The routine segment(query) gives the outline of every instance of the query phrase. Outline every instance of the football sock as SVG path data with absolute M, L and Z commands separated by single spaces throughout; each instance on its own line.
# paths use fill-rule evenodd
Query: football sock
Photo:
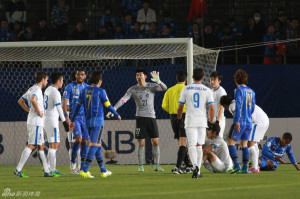
M 85 160 L 87 157 L 88 149 L 88 145 L 81 145 L 81 149 L 80 153 L 81 157 L 81 165 L 80 163 L 81 167 L 80 169 L 82 170 L 84 166 L 85 162 Z
M 81 163 L 81 157 L 80 152 L 81 154 L 81 149 L 79 148 L 77 155 L 77 163 L 78 169 L 80 169 Z
M 69 152 L 69 158 L 71 162 L 72 156 L 72 149 L 70 147 Z
M 38 153 L 42 161 L 43 166 L 44 170 L 44 172 L 49 173 L 50 172 L 49 168 L 47 164 L 47 162 L 44 151 L 43 150 L 39 150 L 41 151 L 38 151 Z
M 152 146 L 152 151 L 154 159 L 154 164 L 159 164 L 160 160 L 160 150 L 159 146 Z
M 176 166 L 177 168 L 181 168 L 182 161 L 184 160 L 186 155 L 186 151 L 187 151 L 185 146 L 180 146 L 178 152 L 177 162 Z M 186 166 L 188 166 L 187 164 Z
M 87 172 L 95 155 L 97 150 L 98 150 L 98 146 L 90 146 L 88 153 L 85 159 L 85 163 L 84 166 L 81 167 L 81 169 L 85 172 Z
M 200 174 L 200 169 L 202 164 L 203 158 L 202 160 L 203 156 L 202 146 L 198 146 L 196 147 L 197 153 L 197 165 L 199 169 L 199 173 L 197 174 Z
M 259 150 L 257 142 L 254 146 L 257 152 L 257 156 L 259 157 Z
M 19 162 L 16 169 L 20 172 L 20 170 L 21 172 L 24 165 L 28 159 L 32 151 L 30 148 L 26 147 L 23 151 Z
M 252 162 L 252 167 L 256 170 L 257 170 L 258 160 L 258 156 L 257 152 L 255 148 L 255 146 L 253 146 L 249 148 L 250 158 L 251 164 Z
M 197 166 L 197 153 L 196 146 L 189 146 L 188 148 L 191 161 L 194 168 Z
M 143 147 L 139 146 L 138 149 L 138 155 L 139 165 L 143 165 L 145 158 L 145 147 Z
M 185 156 L 184 160 L 183 160 L 187 168 L 188 167 L 190 166 L 190 162 L 188 152 L 186 149 Z
M 76 163 L 76 159 L 79 148 L 79 143 L 78 145 L 75 141 L 72 146 L 72 155 L 71 162 L 75 164 Z
M 103 146 L 99 147 L 98 148 L 95 155 L 97 160 L 97 162 L 100 168 L 101 172 L 105 172 L 107 171 L 104 165 L 103 159 L 102 157 L 102 153 L 101 151 L 102 147 Z
M 234 145 L 229 145 L 228 147 L 230 155 L 232 159 L 234 164 L 234 168 L 238 168 L 239 167 L 238 154 L 236 149 Z
M 241 169 L 246 170 L 248 169 L 249 154 L 249 152 L 248 147 L 244 147 L 243 149 L 242 147 L 242 154 L 243 164 L 243 168 Z
M 50 171 L 55 171 L 56 156 L 56 150 L 52 148 L 50 148 L 48 152 L 48 158 L 50 162 Z

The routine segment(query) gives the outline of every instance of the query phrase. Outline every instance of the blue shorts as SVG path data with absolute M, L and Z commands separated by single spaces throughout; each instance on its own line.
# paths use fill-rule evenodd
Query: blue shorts
M 88 129 L 90 137 L 90 142 L 94 143 L 98 143 L 102 144 L 101 143 L 103 132 L 103 128 L 104 130 L 103 126 L 98 126 L 96 127 L 89 127 Z
M 233 140 L 238 141 L 241 139 L 242 140 L 249 140 L 252 128 L 251 126 L 247 126 L 243 125 L 240 126 L 240 132 L 237 132 L 235 125 L 236 124 L 233 124 L 230 130 L 229 134 L 229 138 Z
M 85 140 L 89 140 L 89 136 L 88 132 L 86 128 L 85 121 L 85 117 L 83 116 L 77 116 L 74 121 L 75 122 L 75 126 L 73 131 L 75 139 L 78 136 L 82 136 L 82 139 Z
M 260 170 L 265 171 L 275 171 L 278 167 L 278 162 L 270 159 L 264 156 L 261 156 L 260 159 L 261 160 L 260 165 Z M 268 160 L 272 162 L 274 164 L 272 168 L 268 166 L 267 167 L 268 161 Z

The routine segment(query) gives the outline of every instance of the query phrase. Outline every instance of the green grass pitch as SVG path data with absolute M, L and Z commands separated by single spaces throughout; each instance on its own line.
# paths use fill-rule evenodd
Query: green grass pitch
M 171 169 L 175 166 L 167 165 L 161 165 L 166 170 L 163 172 L 157 172 L 153 171 L 153 166 L 145 166 L 145 172 L 141 173 L 137 172 L 138 166 L 134 165 L 107 165 L 107 168 L 113 172 L 112 177 L 101 178 L 98 166 L 91 166 L 90 170 L 95 179 L 84 179 L 77 175 L 71 175 L 68 166 L 58 166 L 58 170 L 67 174 L 58 178 L 44 178 L 41 166 L 31 166 L 25 165 L 23 172 L 31 178 L 21 178 L 13 175 L 15 166 L 0 165 L 0 197 L 4 198 L 3 192 L 6 188 L 10 188 L 10 193 L 16 193 L 19 191 L 40 192 L 40 196 L 27 196 L 26 198 L 54 198 L 58 199 L 63 198 L 131 198 L 149 198 L 153 199 L 162 198 L 172 199 L 177 198 L 183 199 L 194 198 L 216 199 L 221 198 L 242 198 L 271 199 L 278 198 L 282 199 L 287 198 L 300 198 L 300 173 L 291 165 L 280 165 L 276 172 L 261 172 L 258 174 L 215 174 L 211 173 L 204 168 L 201 169 L 203 177 L 198 179 L 192 179 L 190 174 L 175 175 L 171 173 Z M 14 198 L 12 195 L 5 198 Z M 23 198 L 25 197 L 14 197 L 17 198 Z

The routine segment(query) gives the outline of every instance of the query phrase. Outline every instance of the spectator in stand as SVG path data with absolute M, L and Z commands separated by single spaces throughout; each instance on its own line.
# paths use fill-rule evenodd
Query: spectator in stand
M 51 40 L 51 35 L 50 30 L 47 26 L 46 20 L 43 18 L 41 18 L 38 23 L 38 26 L 35 31 L 35 35 L 36 41 L 47 41 Z
M 108 39 L 108 34 L 107 36 L 106 28 L 104 26 L 100 26 L 98 29 L 98 30 L 95 35 L 94 39 L 99 40 L 103 40 Z
M 67 36 L 67 26 L 69 21 L 68 14 L 69 10 L 69 6 L 65 3 L 65 0 L 57 0 L 58 3 L 54 6 L 50 15 L 51 19 L 51 25 L 53 28 L 53 34 L 54 40 L 65 40 Z
M 123 33 L 122 30 L 122 25 L 121 24 L 117 24 L 116 27 L 114 37 L 114 39 L 124 39 L 125 38 Z
M 264 42 L 266 42 L 264 55 L 264 59 L 263 64 L 280 64 L 281 62 L 281 57 L 276 54 L 276 50 L 279 48 L 275 45 L 277 44 L 270 43 L 268 42 L 272 42 L 280 40 L 276 37 L 275 30 L 275 29 L 274 25 L 269 25 L 267 29 L 267 33 L 264 36 Z
M 24 30 L 20 33 L 19 40 L 20 41 L 35 41 L 35 35 L 33 31 L 33 29 L 31 25 L 32 24 L 27 23 L 25 26 Z
M 288 19 L 286 13 L 286 11 L 282 8 L 278 10 L 278 15 L 277 19 L 281 22 L 281 26 L 283 30 L 286 30 L 288 26 Z
M 164 19 L 161 21 L 160 22 L 158 25 L 158 29 L 159 33 L 162 33 L 164 25 L 166 24 L 170 24 L 169 25 L 171 28 L 171 35 L 174 37 L 176 37 L 177 33 L 177 25 L 173 19 L 172 20 L 170 12 L 164 12 Z
M 233 38 L 239 41 L 242 35 L 242 29 L 237 23 L 236 25 L 235 19 L 234 17 L 230 17 L 228 21 L 228 24 L 231 29 L 231 34 Z
M 14 40 L 12 41 L 19 41 L 19 37 L 22 30 L 21 25 L 18 21 L 15 21 L 14 26 Z
M 76 29 L 73 31 L 72 36 L 72 40 L 88 40 L 88 33 L 85 29 L 85 25 L 84 25 L 83 21 L 79 21 L 78 23 L 77 21 Z
M 299 58 L 300 52 L 300 44 L 299 40 L 295 41 L 292 41 L 287 43 L 287 55 L 288 53 L 287 62 L 290 64 L 299 64 L 300 62 L 298 56 Z M 286 38 L 287 40 L 292 39 L 300 38 L 300 34 L 299 19 L 297 18 L 292 18 L 291 21 L 289 28 L 286 31 Z
M 235 40 L 232 35 L 231 28 L 228 24 L 225 24 L 222 31 L 221 31 L 217 34 L 217 38 L 218 38 L 220 42 L 222 47 L 226 50 L 226 49 L 231 48 L 235 45 Z M 235 64 L 235 60 L 234 55 L 235 52 L 233 50 L 227 51 L 226 51 L 221 55 L 224 56 L 224 60 L 223 64 Z
M 197 45 L 201 44 L 200 43 L 201 37 L 201 32 L 199 30 L 199 25 L 196 23 L 194 23 L 192 29 L 192 31 L 188 33 L 188 37 L 192 37 L 193 39 L 193 43 Z
M 174 37 L 171 33 L 171 26 L 168 24 L 164 24 L 163 29 L 161 34 L 161 38 L 174 38 Z
M 156 14 L 154 10 L 150 8 L 149 7 L 149 3 L 146 1 L 144 1 L 143 4 L 143 8 L 138 11 L 137 22 L 139 22 L 141 25 L 141 31 L 146 32 L 150 31 L 150 25 L 152 22 L 156 22 Z
M 109 24 L 110 22 L 115 29 L 116 26 L 119 22 L 120 21 L 119 17 L 113 14 L 111 8 L 107 6 L 105 9 L 104 15 L 100 18 L 99 23 L 100 26 L 107 26 L 108 22 Z
M 127 13 L 125 16 L 125 21 L 124 21 L 122 26 L 125 38 L 128 38 L 128 34 L 129 35 L 134 32 L 134 20 L 133 22 L 132 17 L 130 13 Z
M 13 24 L 17 21 L 23 26 L 26 22 L 26 10 L 24 2 L 21 0 L 11 0 L 9 1 L 8 1 L 7 5 L 6 18 L 8 22 L 9 23 L 11 28 L 13 28 Z
M 113 39 L 114 37 L 114 28 L 111 22 L 109 22 L 109 24 L 108 22 L 106 26 L 105 26 L 107 38 L 109 39 Z
M 130 13 L 133 17 L 135 19 L 137 18 L 138 12 L 142 7 L 142 0 L 122 0 L 122 2 L 121 6 L 125 9 L 125 13 Z
M 139 22 L 135 22 L 134 28 L 135 26 L 135 28 L 133 33 L 129 35 L 128 39 L 140 39 L 145 38 L 145 33 L 141 31 L 140 25 L 141 26 Z
M 160 38 L 160 33 L 159 35 L 158 30 L 157 23 L 153 22 L 151 24 L 151 30 L 148 32 L 147 37 L 148 38 Z
M 202 34 L 203 22 L 203 18 L 200 16 L 196 18 L 193 23 L 190 24 L 188 28 L 188 32 L 192 32 L 193 31 L 193 27 L 195 23 L 196 24 L 198 25 L 198 29 Z
M 14 41 L 14 33 L 13 31 L 9 29 L 8 25 L 8 21 L 6 19 L 2 19 L 1 21 L 0 36 L 0 40 L 1 42 L 5 42 Z
M 259 38 L 260 36 L 260 40 L 261 42 L 261 37 L 262 39 L 266 32 L 266 27 L 264 23 L 261 19 L 261 15 L 259 11 L 255 11 L 253 15 L 254 20 L 255 24 L 254 23 L 254 28 L 258 35 Z
M 277 18 L 274 20 L 274 24 L 275 32 L 276 36 L 280 39 L 278 40 L 282 40 L 286 37 L 285 36 L 284 32 L 282 28 L 282 24 L 280 20 Z
M 210 49 L 210 48 L 214 48 L 217 47 L 217 39 L 215 34 L 214 36 L 211 25 L 205 25 L 204 29 L 203 38 L 203 40 L 201 37 L 200 42 L 200 46 Z M 204 41 L 204 46 L 203 44 Z

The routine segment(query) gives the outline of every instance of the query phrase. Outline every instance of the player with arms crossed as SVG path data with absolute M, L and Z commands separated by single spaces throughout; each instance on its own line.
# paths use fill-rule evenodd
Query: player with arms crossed
M 21 177 L 28 177 L 21 171 L 24 165 L 28 159 L 32 151 L 38 146 L 38 153 L 42 161 L 44 172 L 45 177 L 54 177 L 58 176 L 52 173 L 51 173 L 48 167 L 46 158 L 44 153 L 44 149 L 43 145 L 44 141 L 43 124 L 44 126 L 43 119 L 44 112 L 43 101 L 43 97 L 42 88 L 46 88 L 48 79 L 48 73 L 41 71 L 35 72 L 35 78 L 36 84 L 29 89 L 18 101 L 18 104 L 27 112 L 29 112 L 27 120 L 28 143 L 27 147 L 23 151 L 21 157 L 16 169 L 14 170 L 14 174 Z M 26 101 L 29 105 L 27 107 Z
M 213 121 L 215 109 L 214 105 L 214 101 L 212 91 L 201 83 L 204 79 L 204 73 L 202 68 L 198 68 L 193 70 L 193 75 L 194 83 L 187 86 L 183 88 L 179 99 L 178 112 L 178 120 L 181 120 L 184 107 L 184 104 L 186 104 L 185 129 L 188 142 L 188 149 L 190 158 L 193 165 L 194 170 L 191 178 L 195 178 L 202 177 L 200 170 L 202 162 L 203 155 L 202 146 L 205 142 L 206 132 L 207 123 L 208 123 L 207 117 L 206 106 L 209 106 L 208 114 L 209 118 L 209 122 Z
M 250 135 L 248 144 L 250 155 L 250 159 L 252 166 L 249 170 L 250 173 L 259 173 L 258 160 L 259 154 L 259 150 L 257 144 L 259 142 L 262 140 L 269 126 L 269 119 L 266 113 L 257 105 L 255 105 L 254 111 L 252 114 L 252 129 Z M 227 95 L 226 96 L 222 96 L 220 100 L 220 104 L 233 115 L 234 115 L 235 111 L 235 100 L 232 99 L 231 96 Z
M 136 123 L 135 138 L 138 139 L 139 146 L 138 149 L 139 171 L 144 172 L 145 149 L 145 139 L 147 134 L 151 139 L 152 147 L 152 151 L 154 158 L 154 164 L 155 162 L 154 171 L 165 171 L 159 166 L 160 157 L 159 138 L 159 134 L 157 124 L 155 118 L 156 118 L 154 108 L 154 97 L 156 91 L 167 91 L 167 86 L 159 79 L 159 72 L 153 71 L 151 73 L 152 78 L 151 80 L 156 83 L 150 83 L 146 82 L 147 75 L 146 74 L 146 70 L 142 68 L 136 69 L 136 79 L 138 84 L 133 86 L 129 88 L 124 96 L 118 101 L 114 107 L 117 110 L 128 101 L 131 97 L 134 99 L 136 106 Z M 108 118 L 113 115 L 110 111 L 107 115 Z
M 229 133 L 228 146 L 231 157 L 234 163 L 234 167 L 230 174 L 238 173 L 248 173 L 249 150 L 247 145 L 249 140 L 252 127 L 252 114 L 254 110 L 255 104 L 255 94 L 253 90 L 247 86 L 248 82 L 247 83 L 248 75 L 244 70 L 238 69 L 234 75 L 234 79 L 237 86 L 238 87 L 235 92 L 235 112 L 233 118 L 233 124 L 231 128 Z M 243 166 L 241 170 L 238 158 L 238 154 L 235 145 L 235 143 L 241 139 Z
M 219 124 L 215 123 L 208 126 L 206 133 L 207 133 L 207 138 L 211 140 L 210 141 L 209 146 L 204 147 L 203 150 L 203 160 L 205 168 L 206 168 L 212 172 L 217 173 L 225 173 L 229 170 L 232 169 L 233 165 L 231 158 L 229 154 L 227 143 L 219 136 L 220 128 Z
M 70 165 L 71 173 L 76 174 L 79 172 L 76 169 L 76 159 L 78 151 L 81 144 L 81 152 L 80 150 L 81 156 L 81 169 L 82 169 L 84 161 L 87 156 L 88 148 L 89 135 L 85 125 L 85 121 L 83 105 L 81 108 L 78 114 L 75 119 L 75 127 L 73 131 L 73 134 L 75 138 L 75 142 L 73 143 L 72 150 L 72 156 Z M 69 124 L 70 120 L 69 117 L 67 113 L 67 104 L 69 100 L 70 108 L 70 115 L 72 115 L 75 109 L 77 101 L 78 101 L 80 92 L 86 87 L 89 85 L 85 83 L 86 75 L 85 71 L 82 69 L 78 69 L 75 78 L 76 76 L 76 81 L 72 83 L 69 84 L 66 88 L 64 92 L 63 99 L 63 108 L 66 120 Z
M 104 122 L 104 114 L 103 105 L 109 109 L 120 121 L 121 117 L 115 110 L 108 99 L 106 92 L 101 88 L 102 80 L 102 71 L 93 71 L 90 75 L 89 82 L 91 85 L 82 90 L 78 101 L 71 119 L 72 123 L 70 125 L 73 129 L 75 125 L 74 121 L 82 105 L 83 105 L 85 114 L 86 122 L 87 127 L 89 132 L 91 142 L 87 157 L 85 160 L 85 163 L 80 174 L 84 178 L 94 178 L 88 170 L 95 155 L 101 171 L 101 177 L 106 177 L 111 175 L 112 173 L 105 168 L 104 165 L 101 153 L 101 140 L 103 132 Z
M 291 144 L 292 138 L 292 134 L 288 132 L 285 132 L 282 137 L 272 137 L 267 140 L 262 149 L 262 155 L 260 158 L 260 169 L 263 171 L 274 171 L 278 168 L 278 164 L 281 163 L 285 163 L 282 159 L 283 157 L 286 152 L 290 160 L 298 172 L 300 169 L 297 164 L 297 162 L 292 152 L 292 148 Z
M 44 118 L 44 128 L 47 135 L 48 141 L 50 143 L 50 147 L 48 152 L 48 156 L 50 165 L 50 171 L 58 175 L 62 175 L 63 174 L 56 170 L 56 152 L 60 145 L 60 139 L 59 122 L 58 118 L 60 118 L 63 123 L 66 132 L 70 131 L 69 130 L 69 124 L 65 120 L 62 108 L 61 99 L 61 95 L 58 89 L 62 88 L 63 82 L 63 74 L 60 72 L 53 72 L 50 77 L 51 79 L 52 85 L 48 87 L 45 91 L 44 96 L 44 107 L 45 111 Z
M 220 84 L 222 80 L 223 76 L 222 74 L 216 71 L 215 71 L 211 73 L 210 78 L 210 84 L 212 88 L 215 105 L 215 113 L 214 122 L 217 122 L 220 126 L 220 130 L 219 137 L 223 138 L 224 131 L 225 129 L 226 119 L 224 115 L 224 108 L 221 104 L 220 106 L 220 98 L 225 95 L 227 95 L 226 91 L 225 90 Z

